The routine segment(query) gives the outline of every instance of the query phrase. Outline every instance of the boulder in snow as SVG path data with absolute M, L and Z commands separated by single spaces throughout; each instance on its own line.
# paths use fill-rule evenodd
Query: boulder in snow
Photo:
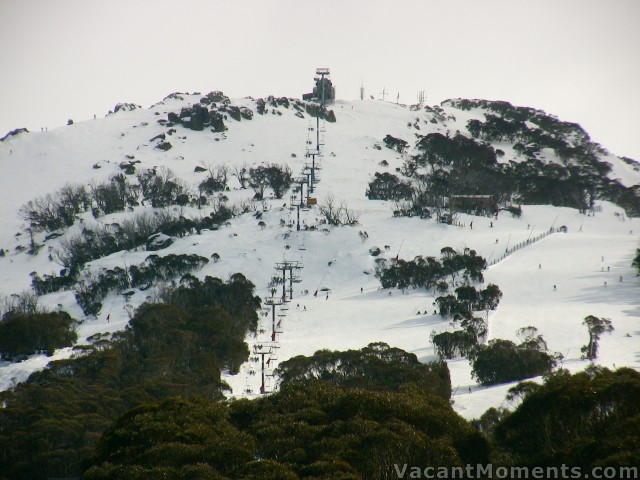
M 132 111 L 142 107 L 141 106 L 131 103 L 119 103 L 115 105 L 113 112 L 116 113 L 119 111 Z
M 219 132 L 223 132 L 227 130 L 227 128 L 224 123 L 222 115 L 218 112 L 212 109 L 209 113 L 209 119 L 211 127 L 213 127 L 214 132 L 218 133 Z
M 164 249 L 170 246 L 173 242 L 172 237 L 162 233 L 157 233 L 147 238 L 146 244 L 146 251 L 155 251 Z
M 166 136 L 164 133 L 162 133 L 150 139 L 149 141 L 152 142 L 156 140 L 165 140 Z
M 240 113 L 242 118 L 243 118 L 246 120 L 251 120 L 253 116 L 253 111 L 246 107 L 239 107 Z
M 167 117 L 168 115 L 168 121 L 172 124 L 178 123 L 180 122 L 180 118 L 177 113 L 173 112 L 168 112 Z
M 226 110 L 228 112 L 230 117 L 237 121 L 241 121 L 242 116 L 239 108 L 235 106 L 228 106 Z

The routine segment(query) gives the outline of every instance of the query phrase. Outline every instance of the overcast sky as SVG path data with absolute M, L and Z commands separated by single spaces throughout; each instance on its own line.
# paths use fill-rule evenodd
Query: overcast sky
M 384 87 L 389 94 L 386 100 L 415 103 L 417 92 L 424 89 L 429 105 L 456 97 L 506 100 L 516 105 L 537 107 L 568 121 L 580 123 L 595 140 L 614 153 L 640 159 L 640 0 L 326 0 L 322 1 L 292 0 L 0 0 L 0 137 L 13 128 L 27 126 L 31 131 L 63 125 L 71 117 L 75 122 L 106 114 L 118 102 L 131 102 L 147 107 L 172 92 L 221 90 L 231 97 L 275 95 L 297 97 L 312 89 L 315 67 L 329 67 L 338 99 L 356 100 L 362 81 L 367 95 L 379 98 Z

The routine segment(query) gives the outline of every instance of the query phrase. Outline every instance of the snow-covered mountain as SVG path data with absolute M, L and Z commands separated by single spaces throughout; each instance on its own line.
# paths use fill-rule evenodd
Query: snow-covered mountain
M 240 271 L 256 285 L 259 296 L 270 297 L 276 263 L 297 262 L 300 279 L 287 306 L 277 308 L 279 327 L 275 343 L 271 343 L 271 308 L 266 306 L 257 337 L 246 339 L 250 346 L 269 344 L 278 348 L 270 355 L 269 372 L 285 359 L 326 349 L 360 348 L 378 340 L 414 353 L 423 361 L 436 360 L 430 334 L 455 328 L 435 312 L 432 290 L 383 290 L 374 275 L 378 259 L 439 256 L 441 248 L 472 249 L 489 261 L 484 283 L 498 284 L 504 295 L 497 309 L 488 313 L 488 338 L 515 339 L 517 329 L 532 325 L 543 335 L 551 351 L 562 353 L 564 368 L 583 370 L 589 363 L 581 358 L 580 347 L 588 341 L 583 320 L 588 314 L 611 319 L 616 330 L 602 338 L 598 365 L 640 367 L 638 279 L 631 265 L 638 244 L 639 220 L 628 216 L 630 195 L 640 182 L 638 163 L 618 157 L 593 144 L 579 127 L 532 109 L 518 109 L 502 102 L 452 100 L 435 107 L 413 107 L 378 101 L 336 101 L 321 122 L 321 153 L 313 197 L 319 205 L 343 206 L 357 217 L 357 225 L 328 225 L 317 204 L 299 209 L 301 230 L 296 229 L 300 192 L 289 191 L 279 200 L 267 188 L 264 200 L 254 201 L 254 190 L 243 187 L 234 173 L 262 165 L 288 166 L 297 178 L 311 159 L 304 154 L 315 149 L 317 106 L 294 99 L 229 99 L 218 93 L 207 94 L 173 94 L 147 109 L 124 103 L 105 117 L 47 131 L 6 136 L 0 144 L 0 247 L 7 253 L 0 258 L 0 294 L 8 297 L 30 289 L 33 275 L 58 275 L 61 269 L 59 251 L 73 238 L 145 214 L 160 216 L 165 209 L 177 217 L 203 218 L 225 205 L 236 214 L 225 223 L 189 235 L 173 237 L 171 245 L 152 254 L 195 254 L 211 260 L 194 275 L 224 278 Z M 582 213 L 576 208 L 523 204 L 520 218 L 502 210 L 497 217 L 460 213 L 452 225 L 417 216 L 393 216 L 399 205 L 393 200 L 371 200 L 365 195 L 376 172 L 405 177 L 408 161 L 421 154 L 420 140 L 431 134 L 450 139 L 459 134 L 491 145 L 505 169 L 529 161 L 591 175 L 593 206 Z M 69 228 L 34 233 L 37 254 L 29 254 L 31 239 L 20 207 L 70 184 L 93 188 L 120 173 L 136 184 L 136 174 L 152 169 L 165 175 L 169 170 L 193 200 L 208 173 L 227 166 L 229 190 L 210 195 L 200 209 L 194 201 L 160 210 L 147 204 L 104 215 L 88 208 Z M 123 292 L 109 291 L 97 316 L 85 315 L 71 289 L 42 295 L 38 304 L 52 310 L 63 309 L 79 320 L 79 344 L 96 333 L 124 329 L 132 309 L 144 302 L 152 291 L 135 288 Z M 476 418 L 490 406 L 500 405 L 510 384 L 486 388 L 477 386 L 467 359 L 449 360 L 456 410 L 467 418 Z M 6 390 L 52 359 L 68 357 L 72 349 L 62 349 L 52 357 L 37 355 L 19 363 L 0 362 L 0 389 Z M 83 265 L 83 275 L 141 263 L 151 254 L 142 246 L 91 260 Z M 256 396 L 260 386 L 259 362 L 254 357 L 237 375 L 226 377 L 234 396 Z M 604 199 L 626 199 L 625 208 Z M 489 129 L 507 122 L 506 133 Z M 267 390 L 277 382 L 268 376 Z

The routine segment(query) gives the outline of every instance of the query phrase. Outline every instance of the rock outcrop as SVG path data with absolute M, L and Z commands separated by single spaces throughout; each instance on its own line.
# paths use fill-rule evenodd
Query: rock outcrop
M 0 142 L 3 142 L 8 139 L 14 136 L 16 136 L 23 133 L 29 133 L 27 129 L 28 128 L 17 128 L 7 133 L 4 137 L 0 138 Z

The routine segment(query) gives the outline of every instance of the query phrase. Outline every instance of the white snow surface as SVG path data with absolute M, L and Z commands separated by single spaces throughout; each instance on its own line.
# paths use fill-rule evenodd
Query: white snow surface
M 467 118 L 481 118 L 481 112 L 464 112 L 445 106 L 445 114 L 456 116 L 445 123 L 429 124 L 430 113 L 382 101 L 335 102 L 332 106 L 338 122 L 324 124 L 324 154 L 314 195 L 321 204 L 330 196 L 360 214 L 358 226 L 329 227 L 321 224 L 317 206 L 300 212 L 304 225 L 318 225 L 318 231 L 300 231 L 280 225 L 295 220 L 295 211 L 289 210 L 289 195 L 256 204 L 267 227 L 261 229 L 255 216 L 245 213 L 218 230 L 177 239 L 169 248 L 156 252 L 122 251 L 91 263 L 87 268 L 110 268 L 142 262 L 149 254 L 192 253 L 209 258 L 215 252 L 221 256 L 218 262 L 211 261 L 195 275 L 226 278 L 240 271 L 256 285 L 256 293 L 264 298 L 270 295 L 267 287 L 277 262 L 293 260 L 302 262 L 301 283 L 296 284 L 287 310 L 277 308 L 281 328 L 267 374 L 282 361 L 297 355 L 310 355 L 320 349 L 358 349 L 378 340 L 414 353 L 424 362 L 437 359 L 429 339 L 431 332 L 456 328 L 434 313 L 433 294 L 424 290 L 382 290 L 373 275 L 375 263 L 368 250 L 375 245 L 382 249 L 381 258 L 437 256 L 444 246 L 473 249 L 494 264 L 485 272 L 485 283 L 496 283 L 505 294 L 496 310 L 489 313 L 489 337 L 516 340 L 516 330 L 533 324 L 545 338 L 551 351 L 564 354 L 563 367 L 577 372 L 589 364 L 580 358 L 580 348 L 588 339 L 582 321 L 588 314 L 610 318 L 616 331 L 602 337 L 597 365 L 640 368 L 640 281 L 631 266 L 640 233 L 640 220 L 627 218 L 618 206 L 600 201 L 593 216 L 582 215 L 573 209 L 548 206 L 524 206 L 521 219 L 502 212 L 499 218 L 459 216 L 465 227 L 441 225 L 432 220 L 392 217 L 393 202 L 367 200 L 364 193 L 374 172 L 393 172 L 404 163 L 402 155 L 385 147 L 382 140 L 388 133 L 414 144 L 416 134 L 463 130 Z M 159 151 L 149 139 L 169 130 L 156 122 L 167 113 L 198 102 L 200 95 L 182 95 L 183 99 L 169 98 L 147 109 L 126 111 L 46 132 L 22 134 L 0 143 L 0 246 L 9 253 L 0 260 L 0 295 L 8 296 L 29 289 L 31 271 L 44 275 L 62 268 L 47 257 L 64 237 L 48 241 L 36 257 L 14 251 L 16 246 L 29 243 L 18 214 L 20 206 L 69 182 L 88 185 L 119 172 L 118 164 L 134 155 L 138 170 L 165 165 L 192 186 L 203 180 L 205 174 L 193 172 L 196 165 L 253 166 L 262 163 L 288 164 L 296 176 L 302 170 L 307 139 L 315 140 L 315 119 L 296 117 L 294 108 L 270 107 L 265 115 L 256 114 L 252 98 L 234 99 L 231 103 L 254 110 L 253 121 L 226 119 L 226 133 L 195 132 L 176 125 L 176 133 L 166 138 L 174 147 L 167 152 Z M 99 318 L 85 318 L 70 291 L 41 296 L 40 304 L 50 309 L 62 308 L 79 320 L 78 334 L 81 345 L 94 333 L 122 330 L 128 322 L 127 305 L 138 306 L 149 293 L 137 291 L 128 301 L 113 291 L 105 300 Z M 507 406 L 504 395 L 513 384 L 485 388 L 477 385 L 467 359 L 449 360 L 453 391 L 453 407 L 465 418 L 478 418 L 488 407 Z M 72 355 L 71 349 L 62 349 L 50 358 L 38 354 L 20 363 L 0 362 L 0 390 L 11 388 L 52 360 Z M 250 360 L 237 375 L 223 375 L 231 388 L 230 396 L 259 396 L 260 364 Z M 607 156 L 615 176 L 628 185 L 640 183 L 640 174 L 612 154 Z M 259 329 L 265 331 L 247 339 L 250 347 L 271 345 L 271 317 L 262 311 Z M 503 258 L 505 251 L 564 224 L 568 232 L 551 234 Z M 253 191 L 240 189 L 235 178 L 230 178 L 229 203 L 251 198 Z M 130 214 L 120 213 L 97 219 L 107 224 Z M 183 208 L 186 215 L 208 214 L 208 209 Z M 273 390 L 278 381 L 267 375 L 266 389 Z M 89 213 L 84 215 L 86 225 L 96 221 Z M 420 131 L 408 125 L 419 118 Z M 80 228 L 77 223 L 65 236 Z M 368 232 L 364 242 L 358 233 Z

